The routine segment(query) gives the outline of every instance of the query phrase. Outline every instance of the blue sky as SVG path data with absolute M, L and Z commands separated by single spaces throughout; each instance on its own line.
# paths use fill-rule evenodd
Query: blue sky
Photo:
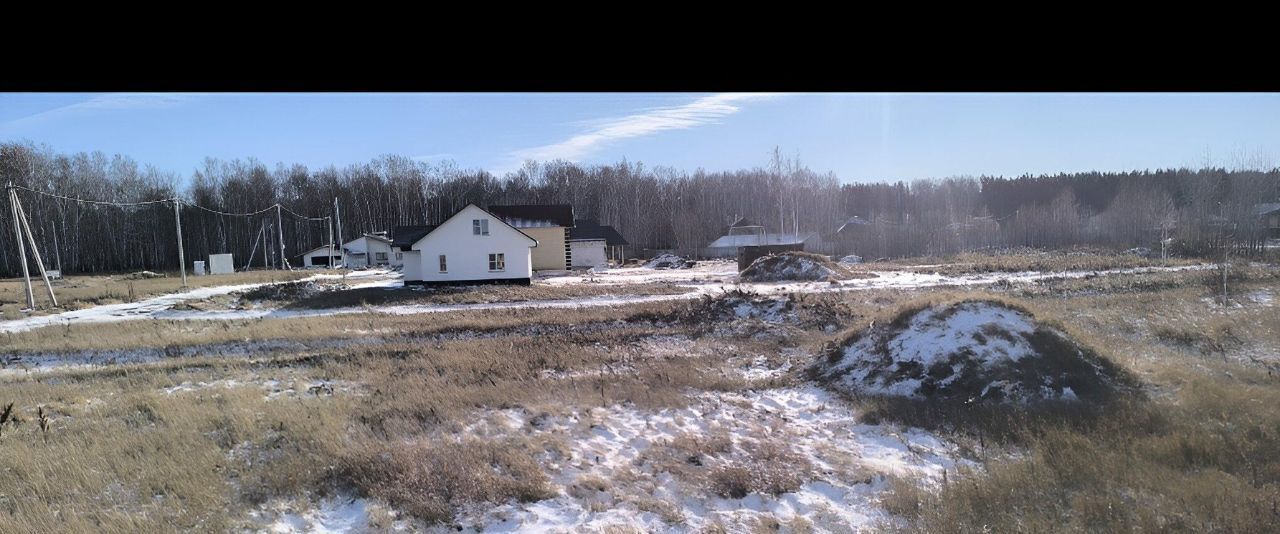
M 18 94 L 0 94 L 0 140 L 44 143 L 61 152 L 97 151 L 131 156 L 137 161 L 188 176 L 208 156 L 226 159 L 254 157 L 266 163 L 301 163 L 313 168 L 364 162 L 382 154 L 399 154 L 432 162 L 450 158 L 463 168 L 483 168 L 498 174 L 517 168 L 525 158 L 560 158 L 586 163 L 640 162 L 683 169 L 727 170 L 766 165 L 774 145 L 818 172 L 830 171 L 846 182 L 990 175 L 1013 175 L 1095 170 L 1120 171 L 1215 164 L 1229 166 L 1247 156 L 1272 166 L 1280 144 L 1280 94 L 630 94 L 386 94 L 325 93 L 317 94 Z

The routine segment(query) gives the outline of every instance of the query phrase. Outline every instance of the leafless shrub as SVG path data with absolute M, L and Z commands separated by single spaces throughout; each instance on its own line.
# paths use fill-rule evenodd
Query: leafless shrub
M 465 439 L 460 441 L 447 440 L 421 441 L 407 445 L 373 445 L 357 450 L 342 461 L 339 475 L 364 493 L 382 499 L 414 516 L 429 522 L 446 522 L 452 519 L 455 507 L 469 504 L 502 502 L 512 499 L 523 503 L 552 497 L 546 477 L 521 443 L 507 440 L 497 442 Z

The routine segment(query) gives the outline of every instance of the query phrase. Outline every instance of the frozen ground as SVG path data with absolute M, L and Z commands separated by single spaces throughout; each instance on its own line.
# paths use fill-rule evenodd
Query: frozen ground
M 102 323 L 155 318 L 179 304 L 188 301 L 201 300 L 260 287 L 270 283 L 245 284 L 206 287 L 188 291 L 163 295 L 134 302 L 104 305 L 77 310 L 0 322 L 0 333 L 25 331 L 43 327 L 74 323 L 79 324 Z M 399 274 L 383 270 L 354 271 L 346 276 L 347 281 L 358 281 L 351 287 L 394 287 L 403 284 L 398 280 Z M 331 280 L 342 279 L 340 275 L 317 274 L 297 281 Z
M 315 534 L 380 531 L 403 532 L 412 531 L 407 521 L 397 518 L 395 513 L 384 506 L 364 499 L 338 496 L 323 500 L 318 506 L 282 501 L 276 501 L 250 513 L 252 519 L 258 524 L 254 530 L 276 534 L 310 533 Z M 383 517 L 387 524 L 380 526 L 378 517 Z
M 856 423 L 856 413 L 842 400 L 813 385 L 737 393 L 703 392 L 685 408 L 648 411 L 617 405 L 555 415 L 533 413 L 521 408 L 484 411 L 466 431 L 470 435 L 496 439 L 513 436 L 562 444 L 563 448 L 549 448 L 537 459 L 550 478 L 555 497 L 531 503 L 511 502 L 463 510 L 454 524 L 427 529 L 440 532 L 578 532 L 641 531 L 699 532 L 718 526 L 729 532 L 750 531 L 773 524 L 789 526 L 789 530 L 829 532 L 874 531 L 896 520 L 881 510 L 878 502 L 890 475 L 935 485 L 941 481 L 944 472 L 978 465 L 960 457 L 957 447 L 923 430 Z M 719 495 L 697 474 L 739 465 L 753 465 L 746 451 L 761 446 L 784 446 L 805 472 L 794 489 L 777 494 L 752 492 L 740 498 Z M 384 506 L 360 499 L 329 498 L 309 506 L 269 507 L 252 514 L 271 532 L 360 531 L 368 527 L 372 511 Z M 721 436 L 730 443 L 724 452 L 699 456 L 693 469 L 688 451 L 672 444 L 709 436 Z M 392 529 L 410 528 L 402 520 L 391 525 Z
M 687 293 L 666 295 L 622 296 L 601 296 L 572 299 L 470 304 L 391 305 L 303 310 L 283 310 L 264 307 L 244 310 L 173 310 L 174 306 L 185 301 L 204 299 L 254 288 L 266 284 L 251 284 L 211 287 L 152 298 L 137 302 L 99 306 L 80 310 L 0 322 L 0 333 L 24 331 L 47 326 L 157 319 L 170 320 L 228 320 L 262 318 L 290 318 L 360 313 L 421 314 L 473 310 L 535 308 L 581 308 L 688 299 L 740 289 L 766 295 L 799 292 L 828 292 L 887 288 L 906 289 L 940 286 L 972 286 L 1006 282 L 1025 282 L 1051 278 L 1078 278 L 1088 276 L 1169 271 L 1204 268 L 1199 266 L 1098 271 L 995 273 L 954 276 L 896 271 L 875 272 L 876 277 L 835 282 L 813 282 L 740 283 L 737 279 L 736 264 L 730 261 L 703 261 L 688 269 L 653 269 L 638 267 L 599 270 L 587 276 L 579 273 L 539 277 L 534 282 L 551 285 L 595 284 L 623 286 L 628 284 L 667 283 L 688 288 Z M 392 289 L 402 286 L 401 275 L 389 271 L 370 270 L 351 273 L 346 277 L 352 288 L 381 287 Z M 337 279 L 338 275 L 317 275 L 304 280 Z

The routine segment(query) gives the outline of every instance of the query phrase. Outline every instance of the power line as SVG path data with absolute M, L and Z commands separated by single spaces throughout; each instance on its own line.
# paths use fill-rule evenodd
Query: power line
M 299 214 L 283 206 L 284 205 L 277 204 L 280 208 L 282 210 L 296 217 L 303 219 L 315 221 L 321 221 L 326 219 L 328 217 L 310 217 Z
M 110 205 L 124 207 L 138 206 L 169 202 L 174 199 L 163 199 L 139 202 L 121 202 L 99 201 L 71 197 L 35 190 L 27 187 L 16 185 L 11 185 L 10 188 L 23 190 L 37 194 L 59 199 L 94 205 Z
M 243 217 L 258 215 L 274 209 L 277 205 L 277 203 L 257 211 L 242 213 L 237 213 L 225 212 L 190 203 L 174 198 L 172 201 L 179 204 L 195 208 L 212 213 L 225 216 L 245 216 Z
M 169 198 L 138 202 L 124 202 L 93 200 L 62 195 L 41 191 L 18 185 L 11 185 L 12 189 L 17 189 L 53 198 L 85 204 L 96 205 L 104 205 L 120 207 L 132 207 L 172 202 L 185 206 L 224 216 L 252 216 L 262 214 L 278 207 L 293 216 L 301 219 L 313 221 L 323 221 L 328 217 L 313 217 L 302 215 L 278 203 L 266 207 L 255 211 L 240 213 L 227 212 L 184 201 L 178 198 Z

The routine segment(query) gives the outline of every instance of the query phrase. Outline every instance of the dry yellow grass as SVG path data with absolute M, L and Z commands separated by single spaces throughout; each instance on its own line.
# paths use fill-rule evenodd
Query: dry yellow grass
M 146 321 L 47 329 L 4 337 L 8 351 L 208 345 L 248 339 L 380 338 L 376 343 L 332 349 L 275 351 L 250 358 L 226 359 L 207 354 L 158 362 L 8 379 L 0 387 L 0 407 L 13 401 L 21 421 L 0 434 L 0 532 L 227 531 L 252 525 L 245 514 L 266 500 L 351 492 L 388 501 L 396 509 L 448 524 L 456 505 L 541 498 L 546 488 L 533 457 L 564 444 L 504 440 L 458 442 L 459 431 L 486 410 L 514 408 L 552 414 L 623 402 L 644 409 L 679 406 L 699 392 L 759 387 L 725 371 L 728 354 L 774 354 L 794 345 L 814 354 L 836 336 L 804 318 L 781 337 L 709 334 L 707 305 L 695 301 L 585 310 L 513 310 L 421 316 L 362 315 L 217 323 Z M 922 531 L 1118 530 L 1186 530 L 1257 531 L 1273 524 L 1280 450 L 1280 384 L 1260 357 L 1280 352 L 1280 324 L 1275 308 L 1245 301 L 1231 308 L 1214 305 L 1207 287 L 1191 274 L 1178 274 L 1149 285 L 1080 280 L 1011 288 L 993 294 L 1014 297 L 1039 317 L 1053 318 L 1072 334 L 1141 377 L 1149 397 L 1101 414 L 1062 413 L 1044 417 L 969 418 L 967 427 L 939 427 L 989 461 L 985 472 L 951 478 L 939 491 L 899 482 L 884 502 Z M 832 318 L 853 327 L 917 298 L 959 298 L 990 294 L 884 290 L 798 297 L 794 308 L 807 317 Z M 691 455 L 726 455 L 730 449 L 722 436 L 691 436 L 663 451 L 652 449 L 653 461 L 686 462 Z M 759 480 L 726 470 L 720 487 L 780 491 L 796 483 L 782 471 Z M 753 466 L 788 457 L 785 450 L 758 449 L 728 465 Z M 678 351 L 658 357 L 642 342 L 656 335 L 682 340 Z M 1239 280 L 1238 292 L 1275 291 L 1273 278 Z M 682 513 L 658 502 L 631 502 L 678 523 Z M 36 420 L 41 406 L 51 416 L 47 444 Z M 866 406 L 881 417 L 917 417 L 927 425 L 931 414 L 889 413 Z M 1013 460 L 1003 455 L 1012 447 L 1027 453 Z M 583 492 L 601 485 L 600 481 L 582 480 Z M 318 381 L 333 389 L 309 390 Z
M 0 355 L 7 353 L 101 351 L 153 348 L 161 349 L 230 343 L 247 341 L 345 339 L 367 336 L 418 336 L 458 330 L 485 331 L 529 325 L 546 325 L 551 326 L 590 322 L 628 320 L 634 317 L 647 318 L 664 315 L 682 304 L 677 302 L 654 302 L 628 306 L 573 309 L 524 309 L 464 311 L 436 314 L 412 315 L 393 315 L 373 313 L 294 318 L 271 318 L 217 321 L 187 320 L 144 320 L 101 324 L 74 324 L 0 335 Z
M 888 261 L 870 262 L 848 266 L 851 270 L 860 271 L 883 270 L 904 270 L 958 275 L 990 272 L 1059 271 L 1099 270 L 1150 267 L 1192 265 L 1206 262 L 1198 259 L 1184 258 L 1146 258 L 1131 254 L 1090 249 L 1073 250 L 1033 251 L 1021 250 L 1005 253 L 991 253 L 971 252 L 948 256 L 911 258 Z
M 280 354 L 253 360 L 183 358 L 147 365 L 61 372 L 52 377 L 16 379 L 6 384 L 0 401 L 14 401 L 24 422 L 0 436 L 0 486 L 8 499 L 0 498 L 0 531 L 41 532 L 227 530 L 243 525 L 244 516 L 227 510 L 248 510 L 269 499 L 345 490 L 380 498 L 423 519 L 446 522 L 456 505 L 546 497 L 541 471 L 531 459 L 533 450 L 519 443 L 459 445 L 450 437 L 479 409 L 519 406 L 540 410 L 623 403 L 657 408 L 682 404 L 689 389 L 734 389 L 747 386 L 742 380 L 722 375 L 715 340 L 690 342 L 708 344 L 708 350 L 691 348 L 687 357 L 647 360 L 635 341 L 660 333 L 680 335 L 689 326 L 618 322 L 635 314 L 664 312 L 648 309 L 607 311 L 506 314 L 501 318 L 470 318 L 472 327 L 562 325 L 536 335 L 514 332 L 495 338 L 386 343 L 350 350 Z M 31 421 L 41 407 L 54 413 L 49 446 Z M 295 384 L 293 397 L 271 399 L 262 384 L 271 381 Z M 446 325 L 417 325 L 423 331 L 468 325 L 461 317 Z M 339 386 L 313 392 L 306 386 L 315 379 Z M 600 374 L 602 368 L 623 369 L 635 366 L 634 373 Z M 601 329 L 585 319 L 610 321 Z M 396 324 L 410 331 L 412 317 Z M 164 389 L 186 383 L 191 391 Z
M 1275 508 L 1280 499 L 1280 462 L 1272 452 L 1280 449 L 1280 343 L 1280 314 L 1270 305 L 1246 302 L 1224 307 L 1214 304 L 1210 289 L 1192 282 L 1160 291 L 1090 294 L 1023 301 L 1039 315 L 1053 315 L 1062 326 L 1144 379 L 1150 398 L 1118 401 L 1101 409 L 1026 410 L 1015 408 L 922 407 L 917 403 L 879 401 L 867 408 L 872 419 L 890 419 L 951 432 L 991 460 L 984 472 L 955 474 L 948 485 L 934 490 L 899 481 L 885 502 L 892 510 L 912 520 L 906 530 L 923 532 L 1196 531 L 1266 532 L 1280 519 Z M 1264 281 L 1241 282 L 1241 292 L 1276 290 L 1268 277 Z M 1008 450 L 1027 452 L 1006 459 Z
M 600 296 L 667 295 L 687 293 L 690 289 L 669 284 L 654 283 L 611 286 L 591 285 L 573 285 L 559 286 L 535 283 L 529 286 L 507 285 L 487 285 L 429 288 L 404 288 L 400 289 L 370 288 L 333 291 L 324 292 L 277 303 L 286 309 L 323 309 L 359 306 L 425 304 L 463 304 L 572 299 Z

